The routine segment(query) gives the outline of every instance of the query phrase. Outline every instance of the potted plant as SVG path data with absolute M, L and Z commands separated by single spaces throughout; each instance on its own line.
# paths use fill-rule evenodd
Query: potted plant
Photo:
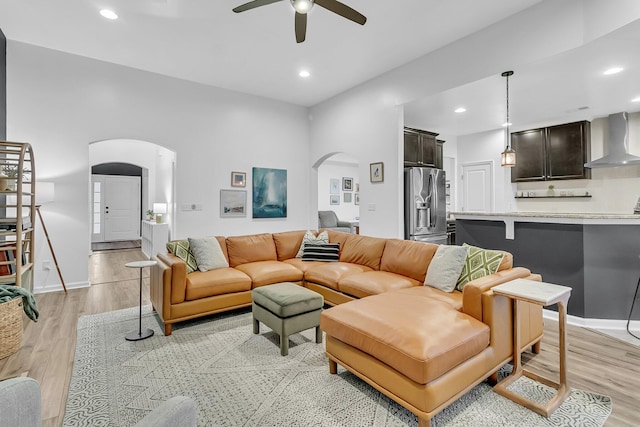
M 150 222 L 151 221 L 153 220 L 155 215 L 153 210 L 151 209 L 150 209 L 146 211 L 147 218 Z
M 2 188 L 0 190 L 15 190 L 17 184 L 18 170 L 18 165 L 10 164 L 4 164 L 1 169 L 2 173 L 0 175 L 3 179 L 2 180 Z

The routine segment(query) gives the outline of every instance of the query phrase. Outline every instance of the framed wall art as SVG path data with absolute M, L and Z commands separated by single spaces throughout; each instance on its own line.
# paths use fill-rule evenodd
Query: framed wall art
M 342 190 L 345 191 L 353 191 L 353 178 L 345 177 L 343 177 L 342 180 Z
M 354 196 L 354 204 L 356 205 L 360 205 L 360 197 L 359 193 L 355 193 Z
M 246 217 L 246 202 L 247 192 L 244 190 L 220 190 L 220 217 L 224 218 L 227 217 Z
M 338 195 L 330 195 L 330 205 L 339 205 L 340 203 L 340 196 Z
M 384 181 L 384 167 L 383 162 L 378 162 L 374 163 L 370 163 L 370 182 L 375 183 Z
M 330 194 L 339 194 L 340 190 L 340 180 L 338 179 L 330 179 Z
M 246 172 L 232 172 L 231 175 L 231 186 L 234 187 L 246 187 Z
M 260 168 L 254 167 L 252 171 L 252 180 L 253 184 L 252 199 L 253 218 L 287 218 L 287 170 L 266 168 Z
M 344 192 L 346 193 L 343 193 L 343 202 L 346 203 L 351 203 L 352 201 L 352 193 L 348 192 Z

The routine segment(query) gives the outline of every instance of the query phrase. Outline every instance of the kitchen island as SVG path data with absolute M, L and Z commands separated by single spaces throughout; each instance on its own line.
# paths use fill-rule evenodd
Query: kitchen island
M 472 245 L 509 251 L 514 255 L 514 265 L 524 266 L 542 275 L 544 281 L 572 287 L 572 292 L 567 314 L 590 319 L 627 320 L 640 270 L 640 215 L 596 213 L 552 213 L 530 212 L 490 213 L 455 212 L 456 226 L 456 244 L 468 243 Z M 632 319 L 640 320 L 639 309 Z

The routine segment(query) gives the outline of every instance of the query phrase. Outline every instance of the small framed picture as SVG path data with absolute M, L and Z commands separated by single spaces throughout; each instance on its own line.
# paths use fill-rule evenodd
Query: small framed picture
M 343 193 L 343 202 L 346 203 L 351 203 L 352 201 L 352 193 L 348 192 L 344 192 L 346 193 Z
M 353 191 L 353 178 L 345 177 L 343 177 L 342 180 L 342 190 L 345 191 Z
M 355 205 L 359 205 L 360 204 L 360 200 L 359 193 L 355 193 L 354 196 L 354 203 Z
M 246 187 L 246 172 L 232 172 L 231 175 L 231 186 L 234 187 Z
M 246 202 L 247 192 L 244 190 L 220 190 L 220 217 L 246 217 Z
M 355 192 L 359 192 L 360 189 L 359 184 L 360 183 L 356 183 L 355 186 Z
M 370 163 L 370 182 L 375 183 L 384 181 L 384 167 L 383 162 L 378 162 L 374 163 Z
M 330 205 L 339 205 L 340 203 L 340 196 L 338 195 L 330 195 Z
M 330 194 L 339 194 L 340 190 L 340 180 L 338 179 L 330 179 Z

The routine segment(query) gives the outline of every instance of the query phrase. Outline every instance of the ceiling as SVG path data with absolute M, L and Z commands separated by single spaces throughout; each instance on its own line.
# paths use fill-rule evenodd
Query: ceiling
M 294 34 L 294 10 L 288 0 L 236 14 L 231 9 L 248 0 L 3 0 L 0 4 L 0 27 L 8 39 L 93 58 L 174 77 L 305 106 L 312 106 L 350 88 L 488 26 L 535 4 L 541 0 L 377 0 L 343 0 L 347 4 L 369 18 L 363 27 L 317 6 L 309 12 L 306 42 L 296 45 Z M 99 15 L 99 9 L 112 8 L 120 17 L 110 22 Z M 312 75 L 304 80 L 297 75 L 301 69 L 307 69 Z
M 614 32 L 574 50 L 514 70 L 514 75 L 509 78 L 510 94 L 510 117 L 513 131 L 581 120 L 590 120 L 623 111 L 632 112 L 640 111 L 640 21 L 636 21 Z M 405 124 L 449 136 L 456 136 L 500 129 L 506 118 L 506 78 L 497 75 L 440 93 L 405 105 Z M 624 67 L 623 71 L 617 74 L 606 76 L 602 72 L 614 66 Z M 461 106 L 467 108 L 465 113 L 454 113 L 455 109 Z

